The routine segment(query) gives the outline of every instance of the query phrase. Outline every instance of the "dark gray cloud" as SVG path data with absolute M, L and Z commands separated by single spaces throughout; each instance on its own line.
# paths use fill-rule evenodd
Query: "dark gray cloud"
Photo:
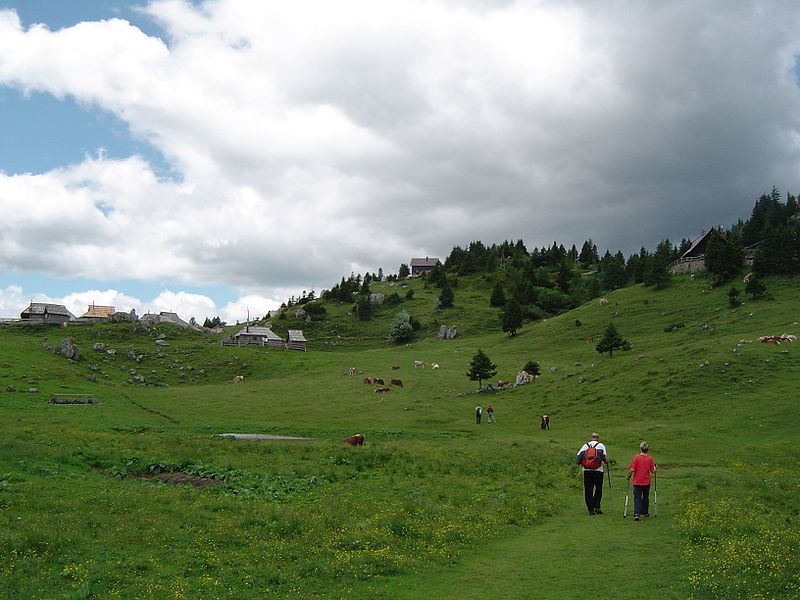
M 79 31 L 26 30 L 11 12 L 0 13 L 0 84 L 72 97 L 116 114 L 168 159 L 180 178 L 160 181 L 143 160 L 90 160 L 71 168 L 25 177 L 0 176 L 0 200 L 13 208 L 0 223 L 0 266 L 46 269 L 26 247 L 58 250 L 69 275 L 108 278 L 121 271 L 143 278 L 166 278 L 195 283 L 223 282 L 260 293 L 325 286 L 353 270 L 395 269 L 414 255 L 446 255 L 454 244 L 522 238 L 529 247 L 593 239 L 600 247 L 629 252 L 661 240 L 695 236 L 702 229 L 747 217 L 755 199 L 773 186 L 796 191 L 800 153 L 800 98 L 796 72 L 800 10 L 794 2 L 507 2 L 263 3 L 222 0 L 194 5 L 173 1 L 153 2 L 148 11 L 170 35 L 168 45 L 120 21 L 82 25 Z M 67 207 L 82 219 L 30 221 L 17 198 L 35 189 L 42 205 Z M 110 249 L 111 260 L 92 259 L 97 248 Z

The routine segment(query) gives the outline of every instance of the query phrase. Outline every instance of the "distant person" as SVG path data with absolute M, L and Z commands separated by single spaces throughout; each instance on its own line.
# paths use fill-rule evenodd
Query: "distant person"
M 487 423 L 493 423 L 494 419 L 493 415 L 494 411 L 492 404 L 489 404 L 486 409 L 487 417 Z
M 639 445 L 640 450 L 639 454 L 635 455 L 631 461 L 627 477 L 630 482 L 632 479 L 634 502 L 634 520 L 638 521 L 640 517 L 649 518 L 649 493 L 651 482 L 651 473 L 655 473 L 657 469 L 653 459 L 649 454 L 649 446 L 647 442 L 643 442 Z
M 550 429 L 549 425 L 550 421 L 549 416 L 545 414 L 545 415 L 542 416 L 540 424 L 540 428 L 543 430 L 547 429 L 548 430 Z
M 600 437 L 598 433 L 592 433 L 590 440 L 581 447 L 577 455 L 577 463 L 582 466 L 584 481 L 584 490 L 585 502 L 590 516 L 602 514 L 601 505 L 604 472 L 603 465 L 609 462 L 605 445 L 599 441 Z
M 478 404 L 475 408 L 475 414 L 476 424 L 481 424 L 482 407 Z

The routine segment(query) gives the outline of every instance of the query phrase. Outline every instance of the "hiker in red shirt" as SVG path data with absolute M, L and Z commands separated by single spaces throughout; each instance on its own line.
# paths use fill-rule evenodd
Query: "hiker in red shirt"
M 650 473 L 655 473 L 657 469 L 652 457 L 649 456 L 649 445 L 645 442 L 640 443 L 640 453 L 634 456 L 631 462 L 627 477 L 630 482 L 632 479 L 634 500 L 634 520 L 637 521 L 642 517 L 649 518 L 649 493 L 651 482 Z

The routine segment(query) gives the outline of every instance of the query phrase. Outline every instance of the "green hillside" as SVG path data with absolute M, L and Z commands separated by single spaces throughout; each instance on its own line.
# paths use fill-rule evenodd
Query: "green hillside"
M 374 319 L 361 322 L 349 314 L 351 305 L 325 301 L 326 316 L 316 323 L 297 319 L 292 308 L 274 321 L 276 329 L 303 328 L 309 340 L 309 353 L 221 346 L 221 336 L 164 326 L 107 325 L 50 329 L 0 327 L 0 547 L 0 598 L 479 598 L 570 598 L 592 592 L 615 598 L 796 598 L 800 592 L 798 480 L 793 450 L 800 441 L 796 383 L 800 374 L 800 343 L 762 344 L 760 335 L 800 334 L 800 296 L 796 278 L 765 278 L 770 297 L 730 308 L 726 288 L 712 289 L 711 279 L 677 277 L 661 291 L 634 284 L 547 320 L 526 323 L 514 338 L 500 332 L 499 309 L 488 308 L 492 281 L 477 275 L 458 277 L 453 309 L 436 309 L 439 288 L 421 281 L 370 284 L 373 292 L 415 294 L 397 306 L 379 308 Z M 622 519 L 626 464 L 644 438 L 659 465 L 658 516 L 638 523 Z M 593 430 L 600 431 L 612 457 L 611 484 L 604 497 L 604 516 L 586 517 L 575 453 Z M 542 374 L 533 384 L 479 395 L 464 373 L 479 347 L 498 365 L 497 379 L 511 380 L 529 359 L 540 363 Z M 423 325 L 409 344 L 389 340 L 390 322 L 401 309 L 412 313 Z M 632 350 L 602 356 L 594 350 L 598 337 L 612 321 Z M 50 393 L 93 393 L 101 403 L 87 406 L 48 405 Z M 248 441 L 217 437 L 232 432 L 312 437 L 305 441 Z M 402 378 L 403 386 L 381 395 L 362 382 L 365 377 Z M 49 350 L 71 336 L 84 357 L 73 363 Z M 497 423 L 475 425 L 473 407 L 493 403 Z M 367 437 L 364 448 L 345 447 L 339 440 L 360 431 Z M 458 327 L 456 340 L 438 340 L 435 333 L 441 324 Z M 551 431 L 537 428 L 542 413 L 551 415 Z M 171 484 L 183 480 L 210 487 Z

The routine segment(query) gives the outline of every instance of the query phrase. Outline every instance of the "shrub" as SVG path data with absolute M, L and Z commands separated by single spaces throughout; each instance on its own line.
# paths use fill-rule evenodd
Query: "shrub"
M 397 292 L 394 292 L 386 297 L 384 301 L 384 306 L 396 306 L 402 303 L 402 300 Z
M 683 322 L 680 322 L 676 323 L 670 324 L 664 327 L 664 332 L 673 332 L 685 326 Z

